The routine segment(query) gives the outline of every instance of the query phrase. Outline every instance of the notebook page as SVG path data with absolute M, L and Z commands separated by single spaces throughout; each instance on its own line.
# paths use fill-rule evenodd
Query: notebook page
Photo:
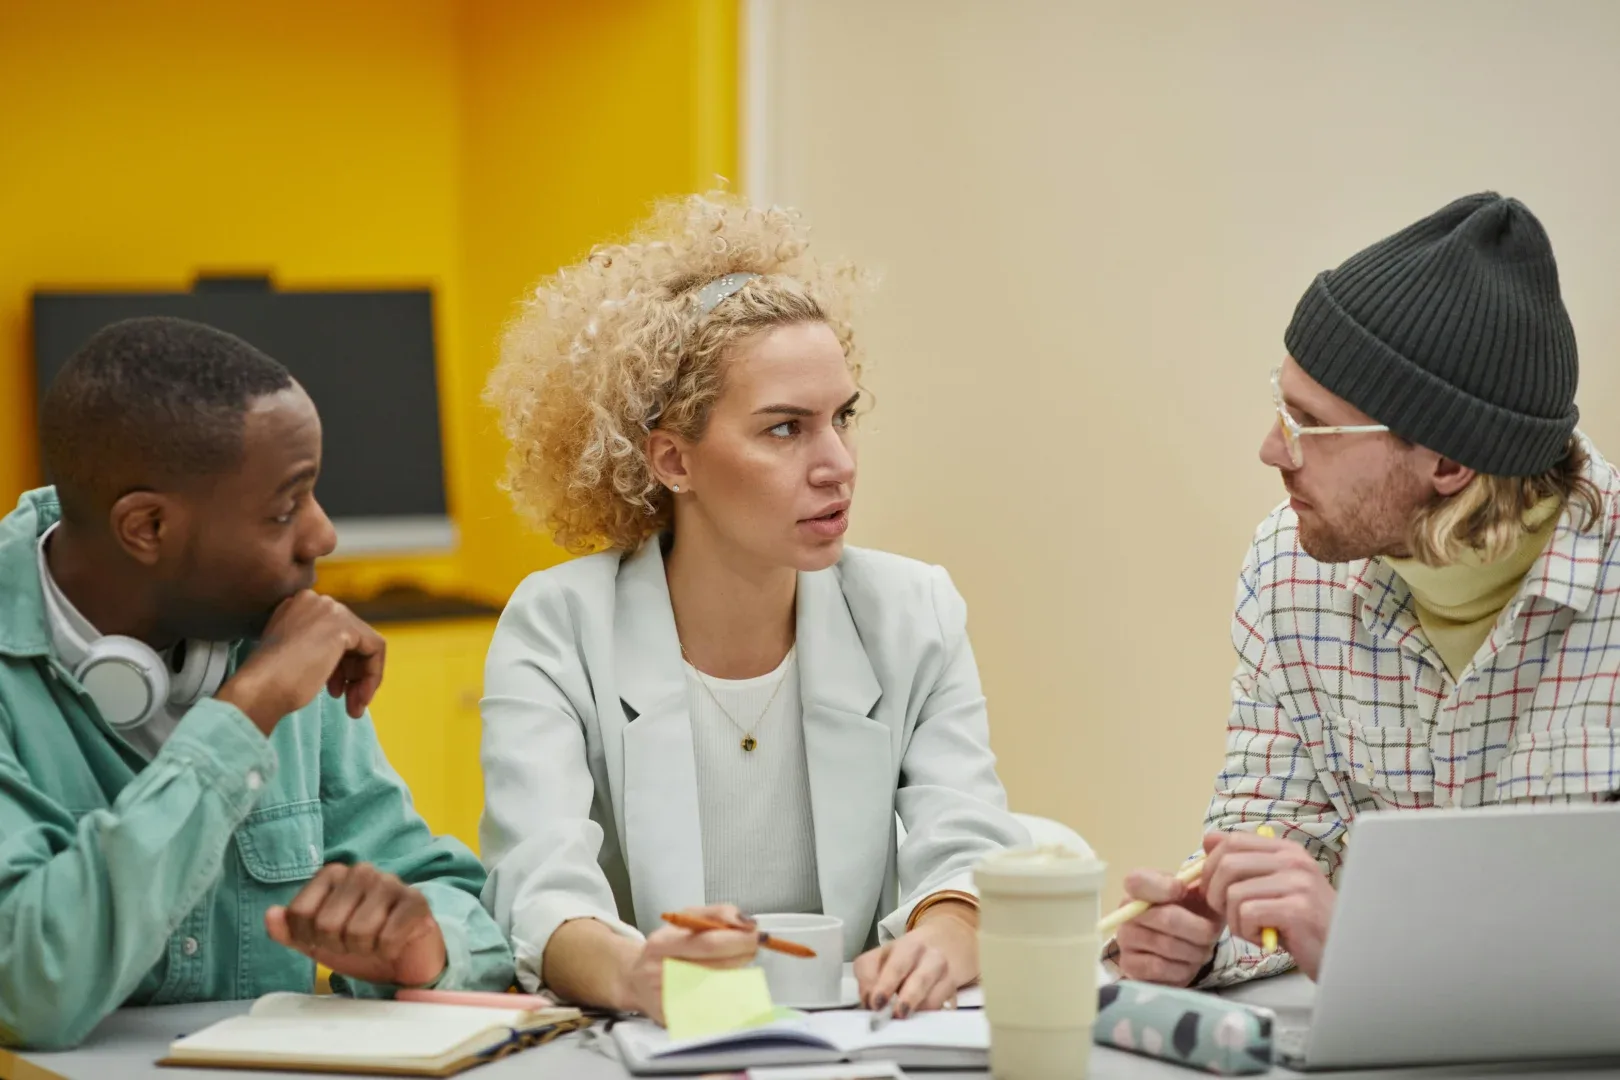
M 863 1046 L 870 1035 L 872 1013 L 862 1010 L 839 1010 L 814 1013 L 808 1016 L 804 1022 L 806 1027 L 820 1037 L 830 1046 L 846 1054 Z
M 522 1016 L 522 1011 L 440 1006 L 333 998 L 310 998 L 303 1002 L 278 1001 L 268 1011 L 230 1018 L 174 1043 L 173 1050 L 201 1054 L 336 1058 L 348 1060 L 437 1058 L 472 1042 L 479 1046 L 503 1040 Z
M 373 999 L 359 999 L 333 995 L 314 995 L 291 992 L 277 992 L 260 997 L 250 1010 L 250 1015 L 257 1018 L 312 1019 L 323 1021 L 388 1020 L 407 1025 L 428 1024 L 465 1027 L 469 1034 L 491 1027 L 518 1027 L 529 1015 L 528 1010 Z
M 612 1032 L 632 1057 L 644 1060 L 665 1059 L 682 1054 L 765 1046 L 804 1046 L 824 1050 L 837 1050 L 836 1046 L 821 1036 L 820 1032 L 810 1030 L 805 1019 L 786 1020 L 733 1032 L 683 1040 L 672 1040 L 663 1028 L 649 1021 L 634 1021 L 617 1023 Z
M 891 1021 L 875 1032 L 866 1031 L 847 1049 L 866 1049 L 915 1047 L 936 1049 L 987 1050 L 990 1042 L 988 1019 L 981 1010 L 940 1010 L 916 1014 L 908 1019 Z M 868 1013 L 851 1014 L 864 1022 Z

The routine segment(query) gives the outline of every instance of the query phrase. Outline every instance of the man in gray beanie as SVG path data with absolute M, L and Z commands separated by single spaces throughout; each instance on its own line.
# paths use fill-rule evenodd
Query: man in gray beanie
M 1317 276 L 1301 299 L 1284 337 L 1289 355 L 1271 378 L 1277 418 L 1261 447 L 1261 460 L 1279 471 L 1290 499 L 1260 526 L 1241 574 L 1232 636 L 1238 657 L 1225 760 L 1205 822 L 1207 859 L 1196 887 L 1147 869 L 1128 876 L 1127 893 L 1159 905 L 1122 928 L 1110 951 L 1124 976 L 1176 985 L 1222 985 L 1297 967 L 1315 978 L 1328 932 L 1347 827 L 1362 812 L 1555 800 L 1600 802 L 1620 790 L 1620 744 L 1609 707 L 1620 662 L 1620 592 L 1597 587 L 1620 572 L 1620 477 L 1576 431 L 1577 351 L 1547 234 L 1523 203 L 1486 192 L 1460 199 Z M 1263 950 L 1266 928 L 1275 929 L 1283 951 Z

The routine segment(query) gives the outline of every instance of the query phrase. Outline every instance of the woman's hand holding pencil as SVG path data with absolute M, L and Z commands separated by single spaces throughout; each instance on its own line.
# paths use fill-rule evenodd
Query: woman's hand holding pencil
M 711 931 L 734 931 L 753 932 L 752 927 L 735 924 L 712 916 L 693 912 L 662 913 L 661 919 L 672 926 L 696 933 Z M 801 944 L 774 937 L 764 932 L 757 932 L 757 941 L 760 947 L 800 958 L 813 958 L 817 955 L 812 949 Z
M 668 924 L 652 932 L 634 953 L 620 979 L 622 985 L 615 997 L 622 1007 L 642 1013 L 662 1024 L 662 988 L 664 960 L 677 959 L 714 968 L 732 968 L 745 966 L 753 961 L 764 937 L 750 919 L 732 904 L 721 904 L 690 908 L 663 917 Z

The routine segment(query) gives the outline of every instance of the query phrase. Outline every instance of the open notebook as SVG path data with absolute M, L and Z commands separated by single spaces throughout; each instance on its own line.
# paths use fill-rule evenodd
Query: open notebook
M 259 998 L 246 1015 L 235 1016 L 174 1042 L 162 1065 L 175 1065 L 403 1075 L 448 1076 L 585 1022 L 575 1008 L 510 1009 L 275 993 Z
M 633 1073 L 646 1074 L 736 1070 L 751 1066 L 809 1064 L 879 1060 L 895 1061 L 903 1068 L 982 1069 L 988 1066 L 989 1028 L 983 1013 L 977 1010 L 951 1010 L 919 1014 L 911 1019 L 892 1021 L 876 1031 L 871 1030 L 871 1012 L 847 1011 L 804 1014 L 731 1033 L 679 1041 L 672 1040 L 664 1029 L 648 1021 L 619 1022 L 611 1031 L 624 1065 Z

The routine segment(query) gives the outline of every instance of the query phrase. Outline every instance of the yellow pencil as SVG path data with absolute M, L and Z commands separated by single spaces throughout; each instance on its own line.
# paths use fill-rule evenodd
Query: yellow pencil
M 1267 955 L 1273 954 L 1278 951 L 1279 946 L 1278 933 L 1274 928 L 1264 927 L 1261 932 L 1263 953 Z M 1270 839 L 1274 839 L 1276 835 L 1274 830 L 1270 825 L 1262 824 L 1256 829 L 1257 835 Z
M 1146 901 L 1132 901 L 1104 917 L 1098 923 L 1095 932 L 1099 938 L 1106 939 L 1112 936 L 1121 926 L 1149 910 L 1154 905 Z M 1200 879 L 1205 856 L 1201 854 L 1181 868 L 1174 876 L 1184 884 L 1191 885 Z

